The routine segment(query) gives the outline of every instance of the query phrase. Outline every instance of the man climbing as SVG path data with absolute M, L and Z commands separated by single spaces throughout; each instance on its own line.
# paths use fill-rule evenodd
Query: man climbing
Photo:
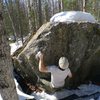
M 59 60 L 59 66 L 51 65 L 53 66 L 45 66 L 44 59 L 43 55 L 41 51 L 39 51 L 37 55 L 37 56 L 39 59 L 39 71 L 42 72 L 47 72 L 45 73 L 50 72 L 51 74 L 51 82 L 49 82 L 45 80 L 41 79 L 43 80 L 41 80 L 44 85 L 45 85 L 46 90 L 50 91 L 62 88 L 63 87 L 64 87 L 66 77 L 67 77 L 71 78 L 72 76 L 72 74 L 69 68 L 68 69 L 69 63 L 66 57 L 61 57 Z

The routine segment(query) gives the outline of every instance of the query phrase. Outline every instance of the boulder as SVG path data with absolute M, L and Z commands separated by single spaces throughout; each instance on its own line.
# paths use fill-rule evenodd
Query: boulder
M 80 22 L 63 23 L 59 23 L 55 26 L 49 22 L 45 24 L 41 26 L 41 27 L 31 39 L 27 44 L 23 50 L 14 58 L 14 64 L 15 68 L 19 71 L 22 76 L 27 79 L 31 79 L 32 82 L 35 83 L 37 82 L 38 78 L 44 78 L 50 80 L 50 72 L 49 74 L 45 73 L 42 73 L 38 71 L 38 61 L 35 57 L 35 56 L 40 49 L 44 54 L 45 65 L 58 65 L 58 61 L 61 56 L 64 56 L 68 58 L 70 65 L 69 67 L 71 70 L 74 78 L 66 80 L 66 85 L 69 86 L 76 86 L 83 82 L 84 82 L 87 80 L 91 80 L 94 78 L 95 81 L 95 75 L 100 76 L 100 26 L 98 23 Z

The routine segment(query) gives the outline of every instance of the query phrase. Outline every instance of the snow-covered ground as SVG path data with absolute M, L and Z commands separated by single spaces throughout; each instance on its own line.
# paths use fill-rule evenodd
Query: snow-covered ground
M 11 55 L 19 48 L 22 46 L 22 41 L 20 39 L 20 41 L 13 43 L 10 44 L 11 50 Z
M 93 16 L 89 13 L 80 11 L 66 11 L 57 13 L 52 17 L 51 16 L 50 22 L 55 25 L 60 22 L 65 22 L 63 23 L 68 22 L 89 22 L 93 23 L 97 22 Z
M 59 100 L 65 98 L 66 98 L 73 95 L 77 95 L 79 97 L 76 99 L 72 99 L 75 100 L 79 100 L 77 99 L 82 100 L 100 100 L 100 90 L 100 86 L 95 85 L 91 84 L 86 85 L 86 84 L 81 85 L 77 88 L 79 89 L 70 90 L 66 89 L 64 89 L 61 91 L 56 92 L 53 94 L 48 94 L 45 92 L 44 91 L 40 93 L 39 92 L 35 93 L 37 92 L 34 92 L 30 95 L 23 93 L 23 91 L 18 87 L 20 87 L 17 81 L 16 80 L 15 78 L 14 80 L 16 85 L 17 95 L 18 93 L 19 100 L 34 99 L 35 98 L 37 100 Z M 87 96 L 85 98 L 81 98 L 84 96 Z M 99 94 L 95 94 L 98 93 L 99 93 Z

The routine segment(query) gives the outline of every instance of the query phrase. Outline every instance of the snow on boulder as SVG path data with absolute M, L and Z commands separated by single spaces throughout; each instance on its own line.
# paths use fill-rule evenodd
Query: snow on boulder
M 93 23 L 97 22 L 93 16 L 89 13 L 80 11 L 63 11 L 65 12 L 61 12 L 56 14 L 52 17 L 51 17 L 50 21 L 53 25 L 54 24 L 61 22 L 89 22 Z

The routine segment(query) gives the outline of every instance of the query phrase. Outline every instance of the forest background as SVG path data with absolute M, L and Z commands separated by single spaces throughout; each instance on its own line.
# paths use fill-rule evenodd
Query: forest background
M 4 15 L 4 22 L 6 30 L 7 33 L 9 37 L 12 37 L 13 35 L 13 39 L 15 42 L 18 38 L 22 38 L 21 39 L 23 43 L 23 38 L 30 33 L 31 34 L 35 34 L 35 33 L 41 26 L 43 24 L 49 21 L 50 18 L 56 13 L 63 11 L 85 11 L 91 13 L 99 22 L 100 18 L 100 1 L 98 0 L 3 0 L 4 10 L 3 17 Z

